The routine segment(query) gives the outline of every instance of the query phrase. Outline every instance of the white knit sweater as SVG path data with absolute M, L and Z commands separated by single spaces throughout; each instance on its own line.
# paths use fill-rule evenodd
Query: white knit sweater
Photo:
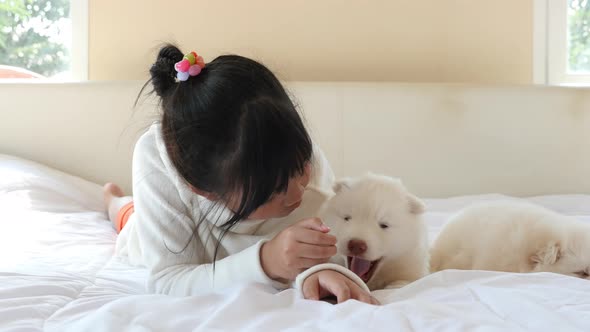
M 231 213 L 226 207 L 210 212 L 193 237 L 193 230 L 203 211 L 208 211 L 214 203 L 192 192 L 176 171 L 168 157 L 162 137 L 160 124 L 155 122 L 136 144 L 133 157 L 133 186 L 135 211 L 119 236 L 117 243 L 117 254 L 127 255 L 131 264 L 149 268 L 148 290 L 152 292 L 181 296 L 192 295 L 241 283 L 254 282 L 269 284 L 278 289 L 283 289 L 289 286 L 270 279 L 262 269 L 260 261 L 260 249 L 262 244 L 287 227 L 305 218 L 315 216 L 326 197 L 313 190 L 306 190 L 301 206 L 285 218 L 241 221 L 227 233 L 220 244 L 214 273 L 212 264 L 214 249 L 222 230 L 217 226 L 228 220 Z M 312 162 L 312 176 L 309 187 L 330 191 L 333 180 L 333 173 L 321 150 L 315 144 Z M 352 273 L 343 267 L 335 264 L 322 264 L 303 273 L 298 277 L 296 285 L 300 287 L 302 281 L 312 272 L 323 268 L 336 270 L 348 276 L 366 289 L 366 285 Z

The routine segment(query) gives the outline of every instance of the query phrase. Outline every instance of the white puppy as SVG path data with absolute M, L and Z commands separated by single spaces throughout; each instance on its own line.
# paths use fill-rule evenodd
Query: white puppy
M 570 217 L 563 216 L 539 206 L 526 203 L 504 202 L 496 202 L 475 205 L 464 209 L 451 219 L 441 232 L 431 250 L 431 266 L 433 272 L 445 269 L 470 269 L 515 272 L 553 272 L 587 279 L 590 271 L 590 226 Z
M 424 212 L 424 205 L 417 197 L 408 192 L 399 180 L 384 176 L 368 174 L 361 177 L 337 181 L 334 187 L 335 195 L 325 204 L 321 214 L 322 219 L 332 230 L 338 241 L 337 245 L 339 256 L 345 265 L 367 283 L 370 290 L 398 287 L 420 278 L 428 273 L 428 249 L 427 232 L 420 215 Z

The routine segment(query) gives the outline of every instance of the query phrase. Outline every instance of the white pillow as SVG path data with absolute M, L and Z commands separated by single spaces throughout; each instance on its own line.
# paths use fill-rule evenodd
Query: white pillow
M 35 162 L 9 155 L 0 154 L 0 208 L 6 209 L 25 208 L 39 211 L 63 213 L 80 212 L 101 212 L 105 211 L 101 186 L 83 179 Z

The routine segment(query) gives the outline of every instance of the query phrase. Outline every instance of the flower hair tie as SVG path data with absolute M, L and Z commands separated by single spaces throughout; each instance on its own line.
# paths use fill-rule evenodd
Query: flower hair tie
M 193 51 L 185 55 L 181 61 L 177 62 L 174 66 L 177 72 L 176 78 L 180 81 L 185 81 L 191 76 L 197 76 L 205 66 L 204 61 L 202 57 L 197 55 L 197 53 Z

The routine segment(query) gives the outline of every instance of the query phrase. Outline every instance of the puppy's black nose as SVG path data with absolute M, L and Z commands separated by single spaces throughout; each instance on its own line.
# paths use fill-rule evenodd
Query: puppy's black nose
M 349 252 L 353 255 L 360 255 L 366 252 L 367 248 L 367 245 L 365 241 L 357 239 L 353 239 L 348 242 L 348 248 Z

